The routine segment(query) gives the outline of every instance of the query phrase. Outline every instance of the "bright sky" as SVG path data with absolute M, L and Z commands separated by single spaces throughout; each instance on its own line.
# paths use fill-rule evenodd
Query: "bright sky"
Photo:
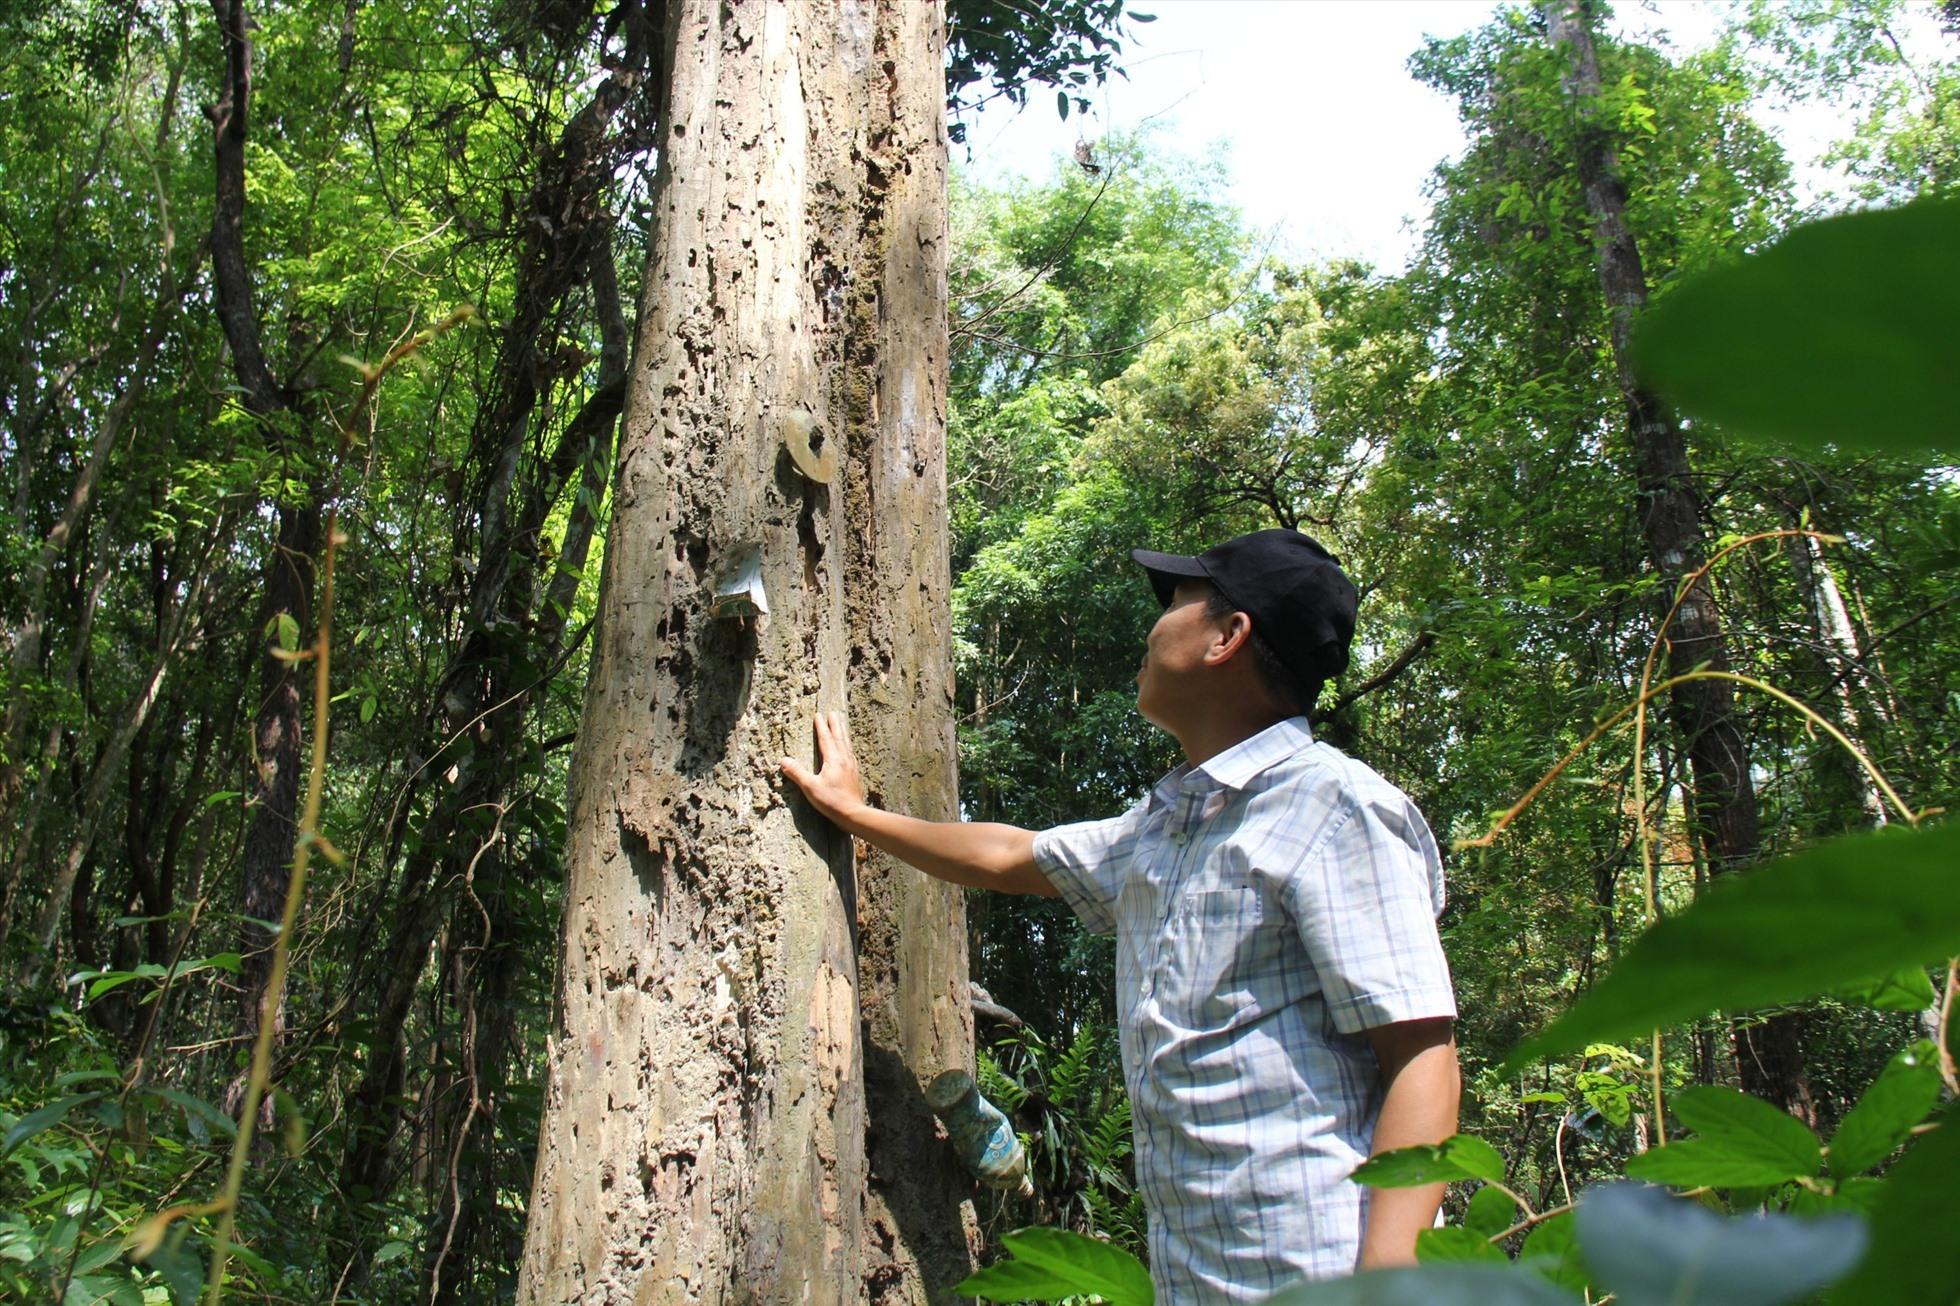
M 1427 35 L 1454 36 L 1481 24 L 1496 6 L 1483 0 L 1131 0 L 1133 8 L 1157 14 L 1157 22 L 1136 25 L 1122 60 L 1129 74 L 1094 92 L 1092 113 L 1059 120 L 1051 92 L 1036 91 L 1019 115 L 1002 100 L 967 121 L 971 160 L 955 146 L 956 163 L 976 178 L 1046 177 L 1078 140 L 1153 126 L 1172 151 L 1194 158 L 1222 156 L 1229 166 L 1229 195 L 1256 228 L 1273 235 L 1275 252 L 1292 258 L 1361 255 L 1385 271 L 1399 271 L 1412 258 L 1427 205 L 1422 190 L 1434 166 L 1464 144 L 1450 100 L 1415 83 L 1405 64 Z M 1695 0 L 1629 0 L 1621 5 L 1620 29 L 1648 36 L 1664 32 L 1687 49 L 1707 41 L 1717 27 L 1715 7 Z M 1830 126 L 1807 117 L 1791 129 L 1805 140 L 1792 151 L 1807 159 Z

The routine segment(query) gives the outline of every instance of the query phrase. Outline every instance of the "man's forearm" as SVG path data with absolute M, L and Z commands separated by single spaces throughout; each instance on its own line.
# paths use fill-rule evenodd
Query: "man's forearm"
M 1375 1155 L 1403 1147 L 1441 1142 L 1457 1132 L 1460 1081 L 1454 1046 L 1449 1041 L 1426 1046 L 1396 1068 L 1385 1067 L 1386 1089 L 1371 1148 Z M 1413 1263 L 1417 1233 L 1433 1224 L 1447 1185 L 1441 1183 L 1412 1188 L 1370 1188 L 1359 1264 L 1364 1269 Z
M 782 770 L 819 812 L 853 835 L 939 879 L 961 885 L 1014 893 L 1055 895 L 1056 891 L 1033 861 L 1034 833 L 1006 824 L 929 821 L 877 809 L 869 804 L 842 712 L 820 713 L 812 720 L 822 764 L 817 772 L 793 757 L 782 758 Z
M 1033 861 L 1033 832 L 1001 823 L 932 822 L 863 805 L 838 812 L 835 819 L 848 832 L 937 878 L 961 885 L 1012 893 L 1054 895 L 1055 890 Z

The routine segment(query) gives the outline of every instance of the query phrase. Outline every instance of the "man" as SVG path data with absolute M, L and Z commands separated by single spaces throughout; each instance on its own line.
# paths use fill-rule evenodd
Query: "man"
M 1150 1213 L 1150 1262 L 1160 1302 L 1254 1301 L 1299 1280 L 1412 1261 L 1416 1233 L 1434 1221 L 1443 1186 L 1366 1191 L 1346 1177 L 1370 1153 L 1443 1139 L 1455 1132 L 1459 1084 L 1451 1027 L 1456 1010 L 1434 920 L 1443 898 L 1435 841 L 1409 799 L 1371 770 L 1312 738 L 1306 716 L 1325 681 L 1346 668 L 1358 596 L 1334 559 L 1306 535 L 1271 529 L 1231 540 L 1195 557 L 1134 551 L 1166 609 L 1149 634 L 1137 679 L 1139 713 L 1177 739 L 1187 759 L 1124 816 L 1035 833 L 1003 824 L 928 822 L 868 807 L 841 716 L 819 717 L 820 771 L 784 760 L 785 773 L 838 826 L 937 877 L 963 885 L 1063 897 L 1092 931 L 1116 933 L 1122 1056 L 1135 1127 L 1137 1177 Z

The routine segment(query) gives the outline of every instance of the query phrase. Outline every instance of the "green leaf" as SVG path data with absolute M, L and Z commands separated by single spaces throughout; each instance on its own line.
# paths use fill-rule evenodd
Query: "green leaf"
M 1699 1017 L 1712 1010 L 1748 1010 L 1802 999 L 1892 968 L 1932 962 L 1960 952 L 1960 820 L 1925 828 L 1880 831 L 1839 838 L 1749 871 L 1725 877 L 1682 913 L 1664 919 L 1640 937 L 1618 965 L 1551 1026 L 1510 1054 L 1502 1073 L 1512 1073 L 1528 1062 L 1603 1038 L 1615 1038 Z
M 1057 107 L 1060 118 L 1065 121 L 1069 117 L 1070 107 L 1069 98 L 1066 90 L 1057 90 L 1056 96 Z
M 1727 1140 L 1689 1138 L 1630 1157 L 1624 1169 L 1628 1178 L 1681 1188 L 1713 1187 L 1724 1188 L 1777 1184 L 1793 1177 L 1786 1169 L 1749 1154 Z
M 372 1264 L 376 1266 L 383 1265 L 408 1253 L 410 1249 L 409 1244 L 403 1241 L 396 1240 L 384 1244 L 374 1257 Z
M 1518 1263 L 1556 1284 L 1582 1294 L 1589 1288 L 1589 1279 L 1577 1251 L 1574 1214 L 1568 1210 L 1535 1226 L 1526 1236 Z
M 363 697 L 359 709 L 359 719 L 362 724 L 369 723 L 377 713 L 378 701 L 374 695 L 370 694 Z
M 295 652 L 299 644 L 300 633 L 297 620 L 290 613 L 280 612 L 268 621 L 263 633 L 266 638 L 274 640 L 279 648 L 289 653 Z
M 85 996 L 86 1001 L 92 1002 L 107 993 L 127 983 L 143 977 L 133 972 L 110 972 L 95 980 L 89 987 Z
M 1478 1263 L 1426 1264 L 1411 1268 L 1372 1271 L 1345 1278 L 1305 1283 L 1269 1299 L 1267 1306 L 1579 1306 L 1581 1300 L 1534 1274 L 1515 1266 Z
M 1506 1169 L 1501 1157 L 1490 1144 L 1475 1136 L 1457 1135 L 1440 1144 L 1411 1146 L 1376 1155 L 1357 1168 L 1350 1177 L 1360 1184 L 1381 1187 L 1407 1187 L 1439 1182 L 1456 1182 L 1480 1178 L 1488 1183 L 1503 1183 Z
M 1514 1199 L 1500 1188 L 1487 1185 L 1478 1189 L 1471 1197 L 1464 1219 L 1464 1227 L 1486 1239 L 1496 1236 L 1518 1221 L 1519 1211 Z
M 1488 1236 L 1464 1226 L 1448 1226 L 1420 1230 L 1416 1240 L 1417 1260 L 1423 1263 L 1441 1263 L 1483 1261 L 1508 1263 L 1508 1256 L 1488 1240 Z
M 1826 1193 L 1800 1186 L 1792 1193 L 1787 1210 L 1793 1215 L 1810 1216 L 1843 1213 L 1858 1215 L 1870 1220 L 1886 1187 L 1884 1181 L 1866 1176 L 1855 1176 L 1838 1182 L 1835 1192 Z
M 173 1302 L 178 1306 L 194 1306 L 201 1294 L 205 1275 L 203 1260 L 199 1253 L 187 1244 L 188 1229 L 184 1229 L 179 1235 L 168 1238 L 144 1262 L 162 1277 Z
M 236 1122 L 226 1113 L 214 1105 L 192 1095 L 173 1088 L 157 1087 L 143 1090 L 149 1095 L 177 1106 L 184 1112 L 187 1122 L 196 1120 L 215 1128 L 226 1137 L 236 1136 Z
M 0 1155 L 10 1152 L 20 1143 L 57 1124 L 76 1106 L 99 1099 L 104 1095 L 98 1092 L 65 1096 L 23 1116 L 9 1129 L 0 1145 Z
M 1931 1040 L 1920 1040 L 1894 1056 L 1855 1106 L 1843 1119 L 1831 1141 L 1829 1161 L 1832 1174 L 1842 1178 L 1858 1175 L 1878 1164 L 1905 1142 L 1914 1126 L 1922 1122 L 1938 1100 L 1941 1085 L 1937 1049 Z
M 1772 1167 L 1791 1169 L 1782 1179 L 1815 1174 L 1821 1162 L 1821 1150 L 1815 1136 L 1803 1123 L 1767 1102 L 1727 1086 L 1705 1085 L 1688 1088 L 1673 1098 L 1675 1118 L 1708 1140 L 1720 1140 Z
M 1960 449 L 1960 351 L 1952 325 L 1953 304 L 1960 303 L 1960 200 L 1921 200 L 1896 209 L 1839 216 L 1798 228 L 1771 249 L 1683 285 L 1649 312 L 1636 339 L 1636 364 L 1652 383 L 1686 410 L 1748 436 L 1808 452 L 1836 442 L 1900 454 Z
M 1805 1298 L 1849 1271 L 1865 1248 L 1864 1224 L 1852 1215 L 1805 1220 L 1776 1215 L 1728 1218 L 1655 1189 L 1632 1184 L 1611 1184 L 1591 1190 L 1578 1205 L 1576 1227 L 1580 1251 L 1603 1287 L 1611 1291 L 1619 1306 L 1772 1306 Z
M 1002 1247 L 1014 1257 L 975 1273 L 955 1288 L 956 1293 L 997 1301 L 1054 1301 L 1087 1293 L 1101 1296 L 1112 1306 L 1151 1306 L 1152 1289 L 1148 1273 L 1135 1256 L 1113 1244 L 1054 1228 L 1028 1228 L 1002 1237 Z
M 1851 1004 L 1889 1011 L 1917 1012 L 1929 1009 L 1938 999 L 1931 980 L 1924 968 L 1916 966 L 1899 970 L 1875 980 L 1870 980 L 1841 989 L 1834 995 Z
M 110 1082 L 121 1083 L 121 1072 L 101 1069 L 67 1072 L 56 1077 L 54 1087 L 65 1088 L 79 1083 L 96 1082 Z

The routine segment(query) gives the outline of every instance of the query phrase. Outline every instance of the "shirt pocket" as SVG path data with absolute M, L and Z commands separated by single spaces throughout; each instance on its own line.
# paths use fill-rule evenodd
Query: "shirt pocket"
M 1191 1030 L 1213 1029 L 1241 1023 L 1265 1011 L 1276 967 L 1282 913 L 1253 886 L 1187 892 L 1166 922 L 1162 965 L 1155 993 L 1160 1005 L 1176 1022 Z

